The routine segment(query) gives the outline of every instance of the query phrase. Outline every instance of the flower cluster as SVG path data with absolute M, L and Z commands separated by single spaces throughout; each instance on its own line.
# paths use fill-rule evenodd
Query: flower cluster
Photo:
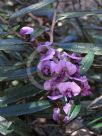
M 44 45 L 40 44 L 39 45 L 37 50 L 40 52 L 41 58 L 40 56 L 40 61 L 38 65 L 38 69 L 43 75 L 44 76 L 48 77 L 51 79 L 47 79 L 44 84 L 44 88 L 48 93 L 48 98 L 53 101 L 62 100 L 62 104 L 64 99 L 65 102 L 61 109 L 60 106 L 55 107 L 53 111 L 53 118 L 54 120 L 59 122 L 62 121 L 65 123 L 66 123 L 70 120 L 69 115 L 71 109 L 71 105 L 72 105 L 76 96 L 85 96 L 90 94 L 90 87 L 87 80 L 86 76 L 81 76 L 80 73 L 80 65 L 79 65 L 82 58 L 76 55 L 75 53 L 69 54 L 63 51 L 58 51 L 58 50 L 53 48 L 51 43 L 46 41 Z
M 44 83 L 44 88 L 46 91 L 48 95 L 47 97 L 51 100 L 57 102 L 61 102 L 61 104 L 56 104 L 54 109 L 53 110 L 53 119 L 58 122 L 62 122 L 67 123 L 70 121 L 70 116 L 69 116 L 71 108 L 74 102 L 75 97 L 79 96 L 86 96 L 90 94 L 90 87 L 87 80 L 86 76 L 81 76 L 80 73 L 80 62 L 82 58 L 74 53 L 70 54 L 61 50 L 60 50 L 53 48 L 52 43 L 47 41 L 47 42 L 43 43 L 45 44 L 39 43 L 37 50 L 40 54 L 40 62 L 39 62 L 37 67 L 39 71 L 42 75 L 46 77 L 46 81 Z M 21 29 L 20 34 L 23 35 L 31 34 L 33 31 L 33 29 L 28 27 L 25 27 Z

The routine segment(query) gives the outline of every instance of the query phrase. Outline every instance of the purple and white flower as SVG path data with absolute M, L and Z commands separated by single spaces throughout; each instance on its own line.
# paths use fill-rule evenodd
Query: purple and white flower
M 23 26 L 20 30 L 20 35 L 23 36 L 33 33 L 34 29 L 30 27 L 26 26 L 24 28 Z

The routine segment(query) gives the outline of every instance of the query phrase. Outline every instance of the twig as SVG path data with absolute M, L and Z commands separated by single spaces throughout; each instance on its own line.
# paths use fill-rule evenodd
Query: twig
M 53 42 L 53 37 L 54 29 L 56 22 L 57 9 L 59 4 L 58 0 L 57 3 L 57 4 L 54 10 L 54 13 L 52 23 L 50 33 L 50 42 Z
M 32 19 L 37 21 L 39 24 L 40 25 L 44 24 L 43 23 L 42 19 L 35 16 L 31 13 L 28 13 L 28 14 Z

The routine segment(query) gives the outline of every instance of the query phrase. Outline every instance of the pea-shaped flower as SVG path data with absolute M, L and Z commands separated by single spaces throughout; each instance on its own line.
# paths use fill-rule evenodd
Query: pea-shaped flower
M 71 97 L 79 95 L 81 91 L 81 88 L 74 82 L 66 82 L 58 84 L 58 88 L 61 94 L 66 97 Z
M 23 26 L 20 30 L 20 35 L 23 36 L 30 34 L 34 31 L 34 29 L 30 27 L 26 26 L 24 28 Z

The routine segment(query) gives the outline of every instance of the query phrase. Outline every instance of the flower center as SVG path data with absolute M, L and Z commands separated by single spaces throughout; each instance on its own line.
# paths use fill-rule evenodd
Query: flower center
M 49 66 L 45 66 L 42 71 L 43 71 L 43 74 L 47 76 L 51 74 Z
M 72 89 L 71 88 L 67 88 L 67 89 L 64 94 L 66 95 L 64 96 L 72 97 L 73 96 L 72 91 Z

